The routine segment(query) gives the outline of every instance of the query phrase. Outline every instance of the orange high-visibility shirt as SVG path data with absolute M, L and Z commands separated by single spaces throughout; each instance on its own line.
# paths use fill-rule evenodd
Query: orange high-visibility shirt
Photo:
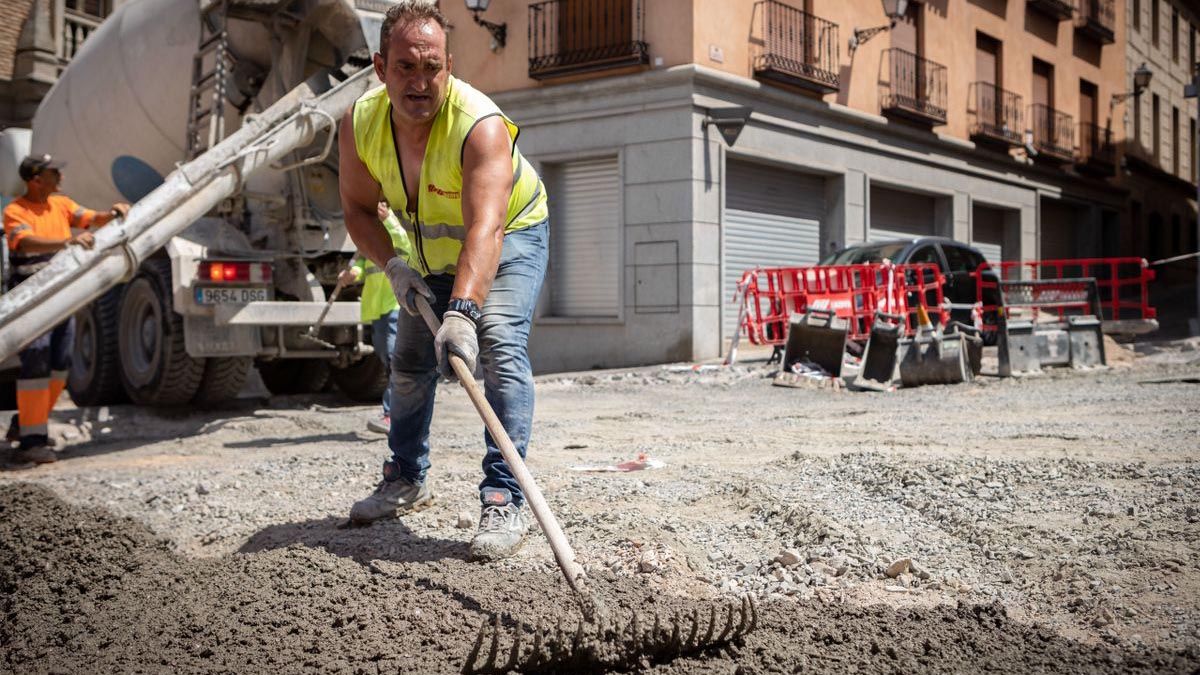
M 21 197 L 6 206 L 3 212 L 3 225 L 10 250 L 16 253 L 20 241 L 29 235 L 65 241 L 71 237 L 71 228 L 87 228 L 94 220 L 96 212 L 82 207 L 68 197 L 61 195 L 51 195 L 45 203 L 36 203 Z

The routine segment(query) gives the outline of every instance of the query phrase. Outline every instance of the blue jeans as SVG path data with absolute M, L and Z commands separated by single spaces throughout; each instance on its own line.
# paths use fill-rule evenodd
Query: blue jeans
M 545 222 L 505 236 L 496 277 L 482 309 L 482 319 L 477 326 L 486 397 L 521 456 L 525 457 L 531 431 L 534 402 L 534 387 L 527 347 L 532 318 L 546 270 L 549 247 L 549 224 Z M 390 449 L 400 477 L 422 484 L 430 466 L 429 430 L 438 376 L 433 336 L 422 318 L 400 313 L 392 360 Z M 479 488 L 508 488 L 514 503 L 520 506 L 525 498 L 491 435 L 484 430 L 486 451 L 482 464 L 484 476 Z M 455 281 L 452 275 L 432 275 L 424 279 L 437 298 L 432 307 L 438 316 L 444 314 Z
M 398 317 L 401 310 L 395 310 L 374 320 L 371 325 L 372 341 L 373 348 L 386 369 L 390 372 L 390 356 L 394 349 L 395 343 Z M 382 405 L 383 417 L 390 416 L 391 384 L 383 390 Z

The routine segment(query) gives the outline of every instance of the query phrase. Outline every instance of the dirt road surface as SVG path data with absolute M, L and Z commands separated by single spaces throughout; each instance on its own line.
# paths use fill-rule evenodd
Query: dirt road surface
M 974 383 L 871 394 L 772 386 L 772 369 L 759 361 L 716 370 L 657 367 L 540 378 L 530 464 L 600 596 L 615 616 L 665 617 L 728 598 L 758 598 L 759 628 L 729 645 L 672 658 L 649 658 L 622 667 L 668 673 L 1047 671 L 1051 672 L 1195 672 L 1200 663 L 1200 356 L 1194 341 L 1112 353 L 1113 367 L 1099 372 L 1058 371 L 1018 380 L 983 377 Z M 539 532 L 509 561 L 484 566 L 465 560 L 476 518 L 482 428 L 463 391 L 443 383 L 432 430 L 434 507 L 409 517 L 361 528 L 344 528 L 349 505 L 372 490 L 386 452 L 386 440 L 363 429 L 372 407 L 347 407 L 334 397 L 247 398 L 219 412 L 60 408 L 54 415 L 62 461 L 32 470 L 0 472 L 0 670 L 11 672 L 461 672 L 479 623 L 499 615 L 507 631 L 542 620 L 575 622 L 579 614 Z M 666 466 L 625 474 L 574 470 L 632 459 L 643 453 Z M 582 662 L 572 669 L 604 670 L 604 664 Z

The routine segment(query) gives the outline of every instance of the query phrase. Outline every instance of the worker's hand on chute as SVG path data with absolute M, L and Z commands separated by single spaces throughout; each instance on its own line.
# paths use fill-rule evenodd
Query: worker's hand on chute
M 421 275 L 406 264 L 400 257 L 396 255 L 387 262 L 384 270 L 391 284 L 396 299 L 411 316 L 420 316 L 416 303 L 416 295 L 424 296 L 431 305 L 434 301 L 434 295 L 424 281 Z
M 125 218 L 127 215 L 131 207 L 128 203 L 119 202 L 113 204 L 110 211 L 114 218 Z
M 350 286 L 357 283 L 361 271 L 359 267 L 354 266 L 345 270 L 344 270 L 339 274 L 338 283 L 343 286 Z
M 444 314 L 441 327 L 435 338 L 435 348 L 439 373 L 445 378 L 454 382 L 457 378 L 449 362 L 449 354 L 455 354 L 462 358 L 469 370 L 474 372 L 479 351 L 476 324 L 466 315 L 456 311 L 448 311 Z
M 68 239 L 66 243 L 68 245 L 77 245 L 89 250 L 93 248 L 95 243 L 94 235 L 90 232 L 85 230 Z

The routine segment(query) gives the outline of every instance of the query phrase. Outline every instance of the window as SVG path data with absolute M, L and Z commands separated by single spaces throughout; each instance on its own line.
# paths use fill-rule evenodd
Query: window
M 931 263 L 938 264 L 941 268 L 941 261 L 934 246 L 929 245 L 920 248 L 911 255 L 908 262 L 911 264 L 924 263 Z
M 1142 134 L 1142 118 L 1141 97 L 1133 97 L 1133 140 L 1135 147 L 1143 147 Z
M 1161 156 L 1161 145 L 1160 100 L 1159 95 L 1154 94 L 1152 104 L 1152 156 L 1157 164 Z
M 1196 128 L 1197 124 L 1195 119 L 1189 119 L 1189 136 L 1190 142 L 1189 146 L 1190 168 L 1190 176 L 1192 182 L 1197 182 L 1200 172 L 1198 172 L 1198 162 L 1200 160 L 1197 156 L 1196 149 L 1197 145 Z
M 942 249 L 947 261 L 950 272 L 973 272 L 979 268 L 985 261 L 979 256 L 973 253 L 969 250 L 958 246 L 943 244 Z
M 1141 0 L 1132 0 L 1132 23 L 1134 31 L 1140 32 L 1141 26 Z
M 1171 131 L 1172 135 L 1172 175 L 1179 175 L 1181 154 L 1180 137 L 1179 108 L 1173 106 L 1172 113 L 1172 127 Z
M 622 279 L 620 249 L 620 178 L 617 156 L 545 165 L 544 175 L 549 193 L 557 196 L 551 203 L 553 228 L 548 274 L 549 316 L 577 318 L 614 318 L 619 316 Z
M 1159 0 L 1152 0 L 1151 5 L 1151 39 L 1153 46 L 1157 48 L 1159 45 L 1159 18 L 1160 10 Z
M 1189 59 L 1187 63 L 1189 70 L 1195 67 L 1197 56 L 1196 48 L 1197 38 L 1197 32 L 1195 28 L 1189 26 Z
M 1178 9 L 1172 8 L 1171 31 L 1171 58 L 1175 61 L 1179 61 L 1179 18 Z

